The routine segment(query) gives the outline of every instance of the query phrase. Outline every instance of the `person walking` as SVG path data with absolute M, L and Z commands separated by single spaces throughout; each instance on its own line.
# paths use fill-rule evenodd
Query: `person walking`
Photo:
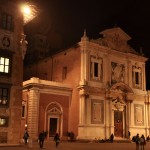
M 39 137 L 39 142 L 40 148 L 43 148 L 45 136 L 44 130 L 43 132 L 40 132 Z
M 26 145 L 28 141 L 29 135 L 27 131 L 26 130 L 23 137 L 25 144 Z
M 113 132 L 110 137 L 110 142 L 113 143 L 114 137 Z
M 60 142 L 60 138 L 58 133 L 56 133 L 54 137 L 54 140 L 56 144 L 56 146 L 57 148 Z
M 130 141 L 130 135 L 131 135 L 130 131 L 128 131 L 128 138 Z
M 144 146 L 146 145 L 146 141 L 144 136 L 143 133 L 140 139 L 140 144 L 141 150 L 144 150 Z
M 136 148 L 136 150 L 139 150 L 139 146 L 140 142 L 139 134 L 137 134 L 135 138 Z

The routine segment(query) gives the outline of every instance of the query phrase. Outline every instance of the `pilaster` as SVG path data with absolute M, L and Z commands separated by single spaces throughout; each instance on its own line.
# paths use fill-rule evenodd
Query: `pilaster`
M 143 64 L 142 66 L 143 70 L 142 68 L 143 72 L 143 76 L 142 80 L 143 78 L 142 82 L 144 83 L 142 83 L 143 87 L 142 88 L 145 92 L 146 88 L 146 81 L 145 68 L 145 64 Z
M 80 104 L 79 117 L 79 125 L 83 125 L 86 124 L 86 110 L 87 112 L 86 104 L 86 100 L 88 95 L 87 94 L 85 90 L 83 89 L 81 89 L 80 92 Z
M 81 44 L 80 42 L 81 48 L 81 81 L 87 80 L 88 75 L 87 71 L 88 73 L 87 69 L 90 67 L 88 67 L 88 63 L 87 48 L 87 44 L 89 40 L 86 34 L 86 31 L 84 31 L 84 34 L 82 38 L 81 39 Z
M 38 122 L 39 114 L 38 110 L 39 106 L 39 92 L 38 88 L 31 88 L 29 92 L 28 107 L 28 121 L 27 119 L 28 130 L 30 137 L 34 139 L 37 139 L 38 135 Z

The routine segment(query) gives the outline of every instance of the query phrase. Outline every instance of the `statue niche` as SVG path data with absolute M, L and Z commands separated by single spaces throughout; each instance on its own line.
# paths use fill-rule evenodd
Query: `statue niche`
M 114 62 L 111 62 L 112 71 L 111 76 L 111 83 L 113 84 L 119 82 L 124 82 L 125 70 L 125 66 L 123 64 L 119 64 Z

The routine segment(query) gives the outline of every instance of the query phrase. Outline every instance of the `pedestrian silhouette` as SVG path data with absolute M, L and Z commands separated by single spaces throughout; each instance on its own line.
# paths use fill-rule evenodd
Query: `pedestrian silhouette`
M 146 145 L 146 141 L 144 136 L 143 133 L 140 139 L 140 144 L 141 150 L 144 150 L 144 146 Z
M 113 143 L 114 137 L 114 135 L 112 133 L 110 137 L 110 142 Z
M 39 137 L 39 142 L 40 148 L 43 148 L 45 136 L 44 130 L 43 132 L 40 132 Z
M 139 150 L 139 146 L 140 142 L 139 134 L 137 134 L 135 138 L 136 148 L 136 150 Z
M 56 144 L 56 146 L 57 148 L 60 142 L 60 138 L 58 133 L 56 133 L 54 137 L 54 140 Z
M 28 132 L 26 130 L 23 137 L 25 144 L 27 144 L 29 136 Z

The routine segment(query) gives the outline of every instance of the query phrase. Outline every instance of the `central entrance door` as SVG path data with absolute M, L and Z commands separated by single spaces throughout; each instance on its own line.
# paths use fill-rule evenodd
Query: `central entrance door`
M 50 137 L 54 137 L 56 132 L 57 132 L 57 123 L 58 119 L 56 118 L 50 118 L 50 122 L 49 126 L 50 124 L 49 131 L 50 129 L 49 134 Z
M 123 112 L 121 111 L 114 111 L 114 127 L 115 125 L 114 130 L 114 135 L 117 137 L 123 137 Z

